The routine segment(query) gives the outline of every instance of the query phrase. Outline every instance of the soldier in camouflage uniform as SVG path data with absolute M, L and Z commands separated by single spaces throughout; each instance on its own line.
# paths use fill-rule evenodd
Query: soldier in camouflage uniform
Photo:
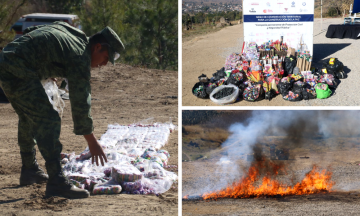
M 19 117 L 18 134 L 18 141 L 23 165 L 21 169 L 20 185 L 47 182 L 46 196 L 62 196 L 70 198 L 85 198 L 90 195 L 86 190 L 78 189 L 70 183 L 63 174 L 60 164 L 60 154 L 62 150 L 62 145 L 59 140 L 61 125 L 60 117 L 49 101 L 41 83 L 41 79 L 60 77 L 67 78 L 74 126 L 74 134 L 79 135 L 84 135 L 89 147 L 92 157 L 92 163 L 99 165 L 99 159 L 102 165 L 107 161 L 105 154 L 93 134 L 93 123 L 90 110 L 91 105 L 90 68 L 105 65 L 109 60 L 113 65 L 115 59 L 119 57 L 119 53 L 124 47 L 119 37 L 111 28 L 107 27 L 89 38 L 81 31 L 63 22 L 56 22 L 52 25 L 29 27 L 23 36 L 8 44 L 0 54 L 0 85 Z M 38 165 L 35 156 L 35 147 L 36 143 L 46 163 L 47 176 Z

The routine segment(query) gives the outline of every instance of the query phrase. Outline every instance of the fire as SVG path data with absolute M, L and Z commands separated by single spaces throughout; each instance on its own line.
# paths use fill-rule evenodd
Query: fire
M 257 162 L 250 167 L 246 175 L 236 182 L 224 189 L 214 192 L 202 194 L 203 200 L 209 199 L 230 198 L 243 198 L 267 196 L 272 196 L 279 195 L 283 196 L 288 195 L 298 195 L 318 193 L 324 191 L 330 191 L 332 187 L 335 183 L 331 181 L 332 172 L 324 170 L 319 171 L 319 170 L 315 165 L 313 168 L 304 178 L 301 182 L 296 183 L 293 187 L 285 185 L 271 178 L 276 176 L 280 170 L 284 169 L 283 166 L 274 164 L 270 161 L 266 161 L 267 170 L 271 170 L 273 172 L 265 171 L 266 175 L 262 179 L 261 184 L 257 186 L 255 184 L 259 179 L 265 164 L 263 162 Z

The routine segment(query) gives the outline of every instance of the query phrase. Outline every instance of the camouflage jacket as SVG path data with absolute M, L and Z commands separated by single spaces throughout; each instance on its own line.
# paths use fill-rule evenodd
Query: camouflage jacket
M 3 49 L 3 62 L 7 71 L 20 78 L 25 79 L 41 79 L 59 77 L 68 78 L 69 93 L 74 124 L 74 133 L 78 135 L 84 135 L 93 133 L 93 123 L 91 115 L 91 89 L 90 85 L 91 55 L 89 40 L 83 32 L 63 22 L 56 22 L 50 25 L 30 27 L 26 30 L 26 34 L 10 43 Z

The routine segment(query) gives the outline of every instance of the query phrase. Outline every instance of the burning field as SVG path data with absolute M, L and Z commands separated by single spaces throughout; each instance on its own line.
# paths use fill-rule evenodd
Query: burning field
M 353 117 L 360 114 L 354 111 L 281 111 L 282 117 L 278 118 L 279 111 L 254 111 L 249 117 L 239 123 L 230 123 L 228 138 L 217 148 L 206 149 L 206 145 L 197 146 L 202 152 L 202 157 L 196 160 L 183 161 L 183 201 L 182 207 L 183 215 L 247 215 L 251 214 L 300 215 L 356 215 L 359 210 L 360 198 L 360 138 L 355 128 L 359 126 Z M 184 126 L 183 139 L 193 144 L 197 142 L 196 136 L 189 130 L 195 126 Z M 214 118 L 209 122 L 197 126 L 209 130 L 215 126 L 211 124 Z M 183 158 L 189 150 L 183 140 Z M 216 121 L 222 118 L 218 116 Z
M 274 175 L 268 174 L 261 180 L 260 186 L 255 186 L 256 181 L 258 181 L 260 176 L 260 169 L 264 166 L 262 163 L 258 164 L 258 162 L 255 166 L 251 166 L 248 171 L 243 178 L 222 190 L 203 194 L 202 196 L 204 200 L 210 199 L 229 198 L 248 198 L 264 196 L 276 196 L 295 195 L 312 194 L 322 192 L 326 192 L 330 190 L 334 184 L 331 180 L 332 173 L 325 170 L 319 171 L 315 165 L 309 173 L 307 173 L 304 179 L 293 187 L 284 185 L 277 181 L 271 178 L 277 175 L 280 167 L 272 163 L 271 166 L 274 170 Z

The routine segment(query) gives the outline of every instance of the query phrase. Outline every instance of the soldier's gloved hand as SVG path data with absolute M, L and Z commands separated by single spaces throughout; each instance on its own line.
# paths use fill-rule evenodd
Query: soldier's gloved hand
M 106 155 L 105 155 L 101 146 L 97 141 L 95 137 L 92 132 L 92 134 L 86 135 L 84 135 L 84 137 L 88 143 L 88 145 L 92 158 L 92 164 L 93 164 L 95 160 L 97 166 L 99 166 L 99 164 L 98 160 L 100 159 L 102 167 L 103 165 L 104 167 L 104 161 L 107 162 L 107 160 Z

